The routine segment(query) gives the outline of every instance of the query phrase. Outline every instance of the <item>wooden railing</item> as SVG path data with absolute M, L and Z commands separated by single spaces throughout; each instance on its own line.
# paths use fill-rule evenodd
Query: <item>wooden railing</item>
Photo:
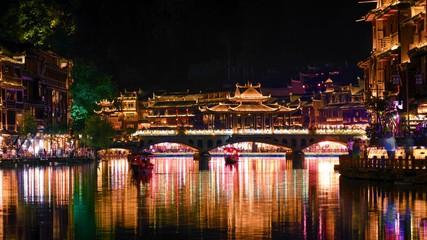
M 380 159 L 375 156 L 372 158 L 353 158 L 348 155 L 342 155 L 339 159 L 339 168 L 354 168 L 377 169 L 383 169 L 406 170 L 422 170 L 427 171 L 427 157 L 424 159 L 417 159 L 398 157 L 399 158 L 390 159 L 383 156 Z

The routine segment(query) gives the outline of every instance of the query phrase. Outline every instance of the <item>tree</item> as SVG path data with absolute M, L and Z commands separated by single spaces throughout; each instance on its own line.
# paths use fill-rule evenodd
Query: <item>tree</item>
M 102 149 L 109 148 L 112 144 L 115 133 L 114 129 L 108 121 L 101 118 L 97 115 L 93 115 L 86 119 L 84 128 L 82 131 L 82 142 L 88 146 L 93 148 L 96 155 L 97 150 Z
M 373 116 L 375 121 L 371 120 L 370 125 L 367 130 L 367 136 L 374 138 L 380 138 L 384 136 L 388 131 L 393 131 L 397 129 L 396 122 L 394 119 L 397 114 L 397 110 L 394 104 L 388 96 L 380 97 L 370 96 L 366 101 L 365 105 L 367 109 Z
M 19 0 L 17 1 L 6 1 L 0 4 L 0 30 L 0 38 L 9 42 L 22 43 L 29 43 L 35 46 L 49 48 L 64 55 L 70 48 L 70 42 L 73 42 L 76 31 L 76 24 L 75 15 L 71 12 L 78 7 L 78 2 L 74 1 L 32 0 Z
M 28 110 L 24 110 L 23 114 L 22 125 L 19 131 L 20 136 L 24 136 L 28 134 L 28 133 L 35 134 L 37 131 L 38 124 L 35 118 Z
M 93 110 L 97 107 L 95 102 L 104 99 L 112 99 L 115 95 L 115 87 L 113 84 L 111 76 L 100 72 L 93 62 L 89 60 L 76 59 L 76 45 L 75 41 L 77 25 L 77 20 L 80 15 L 76 14 L 80 9 L 82 1 L 66 0 L 62 1 L 54 0 L 5 0 L 0 2 L 0 40 L 10 43 L 21 44 L 25 44 L 54 51 L 60 55 L 72 59 L 74 64 L 72 74 L 75 83 L 71 86 L 70 93 L 73 103 L 71 113 L 73 126 L 68 126 L 77 131 L 84 129 L 85 119 L 94 114 Z M 56 126 L 56 130 L 63 129 L 63 126 Z
M 74 122 L 73 128 L 78 131 L 84 128 L 85 119 L 94 114 L 94 111 L 97 107 L 96 102 L 105 99 L 114 99 L 116 86 L 113 84 L 111 76 L 100 72 L 93 62 L 87 60 L 77 59 L 74 64 L 72 75 L 74 82 L 70 90 L 71 97 L 73 98 L 73 104 L 70 112 Z

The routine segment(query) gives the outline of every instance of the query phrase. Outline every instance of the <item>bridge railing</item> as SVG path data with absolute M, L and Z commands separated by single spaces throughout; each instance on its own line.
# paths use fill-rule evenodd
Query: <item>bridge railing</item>
M 212 130 L 214 129 L 207 130 L 194 129 L 190 130 L 183 130 L 185 131 L 177 130 L 139 130 L 132 134 L 133 137 L 142 136 L 168 136 L 180 134 L 191 135 L 229 135 L 236 134 L 247 135 L 251 135 L 282 134 L 308 134 L 310 133 L 322 135 L 340 135 L 344 134 L 355 135 L 364 135 L 366 131 L 362 130 L 342 129 L 318 129 L 314 132 L 310 131 L 307 129 L 276 129 L 272 130 L 268 129 L 264 130 L 256 129 L 247 129 L 234 131 L 231 129 L 224 129 Z

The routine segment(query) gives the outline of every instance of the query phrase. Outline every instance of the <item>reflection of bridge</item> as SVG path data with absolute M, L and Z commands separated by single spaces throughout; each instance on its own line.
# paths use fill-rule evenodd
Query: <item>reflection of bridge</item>
M 182 144 L 193 149 L 200 154 L 205 154 L 214 149 L 229 144 L 244 142 L 256 142 L 270 144 L 288 148 L 297 153 L 302 152 L 303 149 L 313 144 L 324 141 L 331 141 L 346 144 L 349 138 L 364 138 L 364 131 L 344 130 L 319 130 L 315 133 L 310 133 L 306 130 L 276 130 L 272 132 L 268 131 L 252 131 L 248 130 L 244 132 L 237 132 L 235 133 L 230 130 L 198 130 L 180 131 L 170 130 L 164 131 L 148 130 L 146 131 L 139 131 L 134 134 L 132 138 L 128 140 L 116 141 L 113 143 L 112 148 L 124 148 L 129 149 L 135 152 L 141 151 L 155 144 L 167 142 Z

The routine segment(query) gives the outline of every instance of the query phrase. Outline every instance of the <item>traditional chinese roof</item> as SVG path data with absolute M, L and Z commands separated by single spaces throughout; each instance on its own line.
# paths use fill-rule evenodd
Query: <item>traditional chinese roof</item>
M 364 103 L 354 102 L 350 103 L 342 103 L 330 104 L 320 107 L 319 110 L 339 109 L 351 109 L 349 108 L 356 109 L 366 109 L 366 107 Z
M 264 96 L 261 91 L 261 86 L 260 84 L 254 85 L 252 83 L 248 82 L 247 84 L 243 85 L 236 84 L 236 88 L 235 93 L 233 97 L 228 97 L 229 100 L 239 102 L 249 102 L 260 101 L 262 102 L 267 100 L 272 96 Z
M 239 104 L 239 105 L 235 107 L 231 107 L 230 105 L 229 109 L 233 112 L 272 112 L 277 111 L 281 108 L 279 107 L 272 107 L 259 103 L 252 103 L 248 104 Z
M 117 111 L 117 109 L 103 109 L 99 110 L 94 110 L 94 113 L 99 114 L 109 114 L 113 113 Z
M 5 61 L 10 62 L 14 64 L 19 64 L 23 65 L 25 63 L 14 58 L 8 57 L 10 56 L 3 55 L 3 52 L 0 52 L 0 61 Z
M 291 113 L 297 110 L 300 106 L 299 104 L 297 108 L 291 108 L 287 106 L 281 105 L 276 102 L 270 101 L 272 96 L 264 96 L 261 91 L 260 84 L 256 85 L 252 85 L 251 83 L 248 83 L 243 86 L 236 84 L 236 89 L 234 97 L 229 97 L 229 103 L 219 103 L 218 105 L 201 107 L 200 111 L 204 112 L 227 113 L 269 113 L 276 112 L 287 113 Z
M 106 100 L 108 99 L 104 99 L 96 103 L 97 105 L 101 107 L 101 109 L 99 110 L 94 110 L 94 113 L 101 115 L 104 114 L 109 115 L 118 111 L 118 110 L 114 105 L 114 100 L 112 101 Z
M 102 99 L 101 101 L 95 103 L 98 104 L 96 105 L 103 107 L 103 108 L 106 107 L 110 107 L 114 105 L 114 100 L 112 101 L 110 101 L 106 99 Z
M 169 101 L 163 102 L 155 102 L 151 104 L 148 108 L 182 108 L 186 107 L 187 108 L 196 107 L 202 104 L 198 104 L 197 101 L 191 100 L 187 100 L 189 101 L 173 101 L 167 102 Z
M 199 109 L 202 111 L 219 112 L 230 112 L 230 107 L 234 107 L 238 106 L 234 104 L 233 105 L 229 104 L 219 103 L 220 104 L 210 107 L 203 108 Z

